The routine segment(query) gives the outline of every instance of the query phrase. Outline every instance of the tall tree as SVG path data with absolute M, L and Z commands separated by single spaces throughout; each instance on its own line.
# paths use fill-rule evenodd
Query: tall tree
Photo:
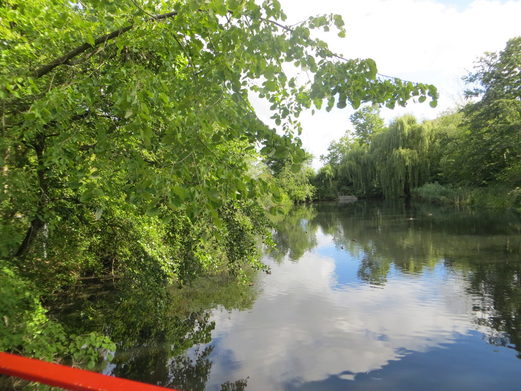
M 354 130 L 355 136 L 359 141 L 366 144 L 370 144 L 370 138 L 374 135 L 382 131 L 384 127 L 384 123 L 383 119 L 379 116 L 379 109 L 372 106 L 368 106 L 356 111 L 354 114 L 349 117 L 354 126 Z
M 506 180 L 515 185 L 521 185 L 521 36 L 508 41 L 504 50 L 498 53 L 487 53 L 477 63 L 474 71 L 464 79 L 474 87 L 467 90 L 467 96 L 480 99 L 474 103 L 469 104 L 464 110 L 466 121 L 471 132 L 466 139 L 468 146 L 464 151 L 466 164 L 464 168 L 471 183 L 478 185 L 484 185 L 498 181 Z
M 312 17 L 293 27 L 284 25 L 285 16 L 277 0 L 266 1 L 259 5 L 254 0 L 170 1 L 125 2 L 89 0 L 74 2 L 59 0 L 6 0 L 1 5 L 0 99 L 2 138 L 0 149 L 2 164 L 2 230 L 10 238 L 2 247 L 2 256 L 23 258 L 38 248 L 39 255 L 47 254 L 53 236 L 72 238 L 82 227 L 96 225 L 100 220 L 115 221 L 115 216 L 152 216 L 166 223 L 184 214 L 190 222 L 207 219 L 218 226 L 223 224 L 219 211 L 230 203 L 252 198 L 266 187 L 248 175 L 248 155 L 253 156 L 257 145 L 263 146 L 261 154 L 268 157 L 293 155 L 294 161 L 304 157 L 294 136 L 301 129 L 297 117 L 302 110 L 309 107 L 358 105 L 366 101 L 386 105 L 404 104 L 411 95 L 430 96 L 434 104 L 438 94 L 433 86 L 380 78 L 373 59 L 344 59 L 329 50 L 326 43 L 314 37 L 311 31 L 336 26 L 340 36 L 345 34 L 342 20 L 337 14 Z M 248 99 L 249 90 L 270 102 L 273 117 L 286 133 L 282 137 L 258 120 Z M 313 77 L 306 83 L 283 73 L 285 63 L 309 71 Z
M 385 132 L 380 133 L 371 145 L 371 153 L 375 161 L 376 172 L 379 183 L 385 196 L 390 198 L 403 196 L 410 197 L 412 189 L 421 185 L 430 179 L 431 153 L 433 137 L 432 126 L 428 123 L 418 123 L 413 116 L 404 116 L 394 121 Z

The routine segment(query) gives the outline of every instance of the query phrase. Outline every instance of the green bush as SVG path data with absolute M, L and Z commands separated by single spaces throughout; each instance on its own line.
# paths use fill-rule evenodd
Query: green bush
M 0 351 L 12 352 L 49 361 L 60 359 L 67 359 L 75 365 L 89 368 L 93 368 L 100 360 L 115 351 L 115 346 L 109 338 L 96 332 L 92 332 L 81 335 L 77 335 L 70 333 L 59 323 L 51 319 L 42 305 L 40 294 L 33 288 L 29 282 L 19 276 L 15 269 L 11 267 L 4 261 L 0 261 L 0 321 L 2 325 L 0 329 Z
M 442 185 L 436 182 L 426 184 L 413 190 L 413 194 L 414 198 L 424 201 L 440 204 L 449 204 L 461 206 L 468 205 L 491 208 L 510 209 L 521 211 L 521 188 L 517 187 L 513 189 L 504 185 L 497 185 L 481 188 L 477 188 L 453 187 L 449 185 Z
M 412 193 L 414 198 L 433 203 L 444 204 L 463 205 L 467 205 L 471 203 L 471 193 L 469 189 L 461 187 L 456 188 L 448 185 L 442 185 L 436 182 L 434 183 L 428 183 L 418 188 L 414 189 Z

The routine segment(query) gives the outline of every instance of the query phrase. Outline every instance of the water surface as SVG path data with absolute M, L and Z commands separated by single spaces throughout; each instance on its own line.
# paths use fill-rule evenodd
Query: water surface
M 136 362 L 155 362 L 155 368 L 145 371 L 137 365 L 125 365 L 122 354 L 106 372 L 188 390 L 477 390 L 520 390 L 521 383 L 521 222 L 517 217 L 490 212 L 459 211 L 419 205 L 407 208 L 403 205 L 358 202 L 351 204 L 328 204 L 296 209 L 279 224 L 274 236 L 278 248 L 266 252 L 264 260 L 271 268 L 271 274 L 258 274 L 255 286 L 229 291 L 230 303 L 206 312 L 205 324 L 211 324 L 204 343 L 198 343 L 187 350 L 161 356 L 165 346 L 143 347 L 131 355 Z M 242 300 L 240 305 L 233 305 L 234 299 Z

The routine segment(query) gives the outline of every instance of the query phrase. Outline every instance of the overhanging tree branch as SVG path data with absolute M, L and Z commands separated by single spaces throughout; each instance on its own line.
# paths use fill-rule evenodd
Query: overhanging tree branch
M 112 32 L 99 37 L 94 40 L 94 45 L 89 43 L 85 43 L 71 50 L 60 57 L 47 64 L 40 67 L 33 72 L 32 71 L 33 76 L 38 78 L 44 76 L 55 68 L 59 66 L 67 63 L 74 58 L 88 50 L 115 38 L 125 33 L 133 28 L 134 24 L 128 25 Z M 173 11 L 168 13 L 153 16 L 147 19 L 149 21 L 156 21 L 166 19 L 177 15 L 177 11 Z
M 259 18 L 261 21 L 272 24 L 278 27 L 287 32 L 292 33 L 295 31 L 295 27 L 305 23 L 308 21 L 307 19 L 288 26 L 280 23 L 271 19 L 265 18 Z M 386 74 L 377 73 L 378 76 L 383 79 L 396 80 L 401 80 L 405 82 L 415 83 L 408 80 L 402 79 L 398 77 L 394 76 L 384 75 Z M 330 51 L 330 57 L 333 57 L 345 62 L 349 62 L 350 60 L 340 55 Z

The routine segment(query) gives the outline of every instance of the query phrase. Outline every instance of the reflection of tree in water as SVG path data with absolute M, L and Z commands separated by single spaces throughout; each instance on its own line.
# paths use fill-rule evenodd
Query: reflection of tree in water
M 518 262 L 506 261 L 477 262 L 471 266 L 470 279 L 471 284 L 469 292 L 482 298 L 481 303 L 474 306 L 477 316 L 478 324 L 489 327 L 499 333 L 488 337 L 488 342 L 495 345 L 511 347 L 516 349 L 518 353 L 518 358 L 521 358 L 521 263 L 518 258 Z
M 410 219 L 404 204 L 393 205 L 386 205 L 364 202 L 336 206 L 332 205 L 320 206 L 320 221 L 316 221 L 323 230 L 331 234 L 337 247 L 344 248 L 355 257 L 361 260 L 360 269 L 357 273 L 362 280 L 372 283 L 384 283 L 391 264 L 406 273 L 418 273 L 425 267 L 433 267 L 439 259 L 436 249 L 428 244 L 432 241 L 430 229 L 424 230 L 417 230 L 417 222 L 414 218 Z
M 204 391 L 211 371 L 212 363 L 209 357 L 213 350 L 213 346 L 208 346 L 201 349 L 197 349 L 191 354 L 183 354 L 173 359 L 169 367 L 171 380 L 168 384 L 160 384 L 166 387 L 174 388 L 186 391 Z M 221 391 L 242 391 L 247 388 L 247 379 L 240 379 L 235 381 L 229 381 L 221 385 Z
M 170 360 L 196 344 L 202 344 L 211 342 L 211 332 L 214 327 L 214 323 L 209 321 L 209 312 L 200 312 L 190 314 L 185 318 L 171 318 L 167 333 L 158 334 L 154 338 L 142 342 L 133 349 L 123 349 L 117 352 L 112 364 L 115 365 L 111 373 L 116 376 L 154 384 L 169 385 L 172 380 L 170 364 Z
M 390 266 L 390 262 L 381 262 L 377 259 L 375 259 L 373 255 L 369 254 L 365 254 L 360 261 L 360 265 L 357 274 L 360 279 L 372 285 L 384 285 L 387 281 L 387 275 L 389 272 Z
M 196 349 L 194 353 L 194 357 L 190 357 L 190 355 L 184 354 L 173 359 L 169 367 L 171 380 L 168 384 L 161 384 L 161 385 L 186 391 L 202 391 L 205 389 L 211 369 L 212 363 L 209 358 L 209 356 L 213 350 L 213 346 L 208 346 L 203 349 Z
M 149 354 L 141 352 L 137 360 L 126 361 L 121 367 L 124 370 L 129 368 L 129 372 L 114 371 L 114 375 L 129 378 L 137 378 L 148 383 L 153 383 L 168 388 L 173 388 L 185 391 L 204 391 L 210 375 L 212 364 L 210 357 L 214 347 L 211 345 L 207 346 L 199 347 L 171 358 L 167 357 L 162 361 L 157 359 L 162 356 L 156 351 L 151 351 Z M 221 390 L 226 391 L 241 391 L 246 389 L 247 383 L 247 379 L 240 379 L 233 382 L 229 381 L 221 385 Z M 148 363 L 151 358 L 153 362 L 162 364 L 158 366 L 152 366 Z M 136 375 L 144 372 L 148 373 L 146 377 Z
M 316 232 L 317 226 L 313 222 L 316 216 L 316 212 L 313 206 L 305 205 L 306 206 L 295 207 L 282 221 L 275 223 L 275 230 L 273 234 L 273 240 L 276 246 L 271 250 L 270 254 L 275 260 L 280 262 L 287 254 L 290 260 L 295 261 L 302 257 L 305 252 L 315 247 L 317 243 L 316 238 Z
M 213 347 L 209 346 L 204 348 L 196 349 L 191 353 L 185 352 L 193 346 L 208 344 L 211 340 L 211 333 L 214 328 L 214 322 L 210 321 L 211 310 L 220 304 L 229 310 L 250 308 L 254 301 L 257 293 L 250 285 L 242 282 L 227 274 L 202 278 L 181 289 L 169 289 L 164 297 L 166 301 L 153 300 L 150 304 L 163 309 L 162 316 L 155 317 L 153 337 L 147 336 L 144 340 L 140 340 L 139 349 L 135 350 L 135 356 L 131 357 L 133 350 L 123 350 L 120 357 L 116 355 L 114 375 L 189 391 L 205 390 L 212 363 L 209 357 Z M 234 382 L 229 382 L 222 385 L 224 390 L 243 390 L 247 387 L 245 379 Z M 151 307 L 150 314 L 154 311 Z
M 155 285 L 152 280 L 147 284 L 141 284 L 137 281 L 127 280 L 106 285 L 111 289 L 105 289 L 106 294 L 99 296 L 82 294 L 80 301 L 78 297 L 69 299 L 74 303 L 74 307 L 64 303 L 62 312 L 55 314 L 76 333 L 88 332 L 93 330 L 105 332 L 117 345 L 117 349 L 113 362 L 106 367 L 106 372 L 119 377 L 186 390 L 204 390 L 212 362 L 208 357 L 213 348 L 207 347 L 188 356 L 184 353 L 194 346 L 208 344 L 211 340 L 211 333 L 215 325 L 210 319 L 211 310 L 220 304 L 227 309 L 249 309 L 254 302 L 257 292 L 250 285 L 228 274 L 202 278 L 183 288 L 167 287 L 159 282 Z M 245 390 L 246 380 L 224 383 L 222 390 Z M 255 277 L 252 270 L 250 278 Z
M 404 273 L 415 274 L 422 272 L 425 268 L 432 269 L 442 260 L 456 259 L 460 262 L 473 257 L 477 253 L 484 258 L 488 255 L 493 257 L 499 254 L 506 254 L 515 257 L 521 254 L 521 242 L 519 238 L 521 231 L 521 223 L 513 216 L 498 216 L 493 213 L 481 214 L 440 208 L 430 205 L 421 205 L 407 208 L 402 204 L 388 204 L 365 202 L 359 202 L 340 206 L 333 205 L 320 205 L 316 223 L 324 230 L 332 235 L 337 246 L 347 249 L 351 254 L 363 260 L 360 275 L 379 281 L 381 277 L 370 278 L 367 273 L 373 270 L 378 273 L 389 268 L 390 264 Z
M 419 205 L 408 208 L 403 205 L 384 205 L 380 203 L 358 202 L 350 205 L 319 205 L 317 218 L 313 222 L 332 235 L 337 246 L 345 249 L 360 260 L 358 276 L 362 281 L 379 285 L 385 284 L 391 265 L 403 273 L 420 275 L 425 269 L 432 269 L 441 262 L 449 269 L 464 273 L 470 282 L 469 294 L 481 298 L 481 303 L 474 305 L 477 324 L 484 326 L 485 337 L 489 343 L 514 348 L 521 352 L 521 221 L 517 216 L 484 211 L 474 212 L 435 207 L 431 205 Z
M 247 379 L 241 379 L 234 382 L 227 382 L 221 385 L 221 391 L 242 391 L 246 389 L 247 385 Z

